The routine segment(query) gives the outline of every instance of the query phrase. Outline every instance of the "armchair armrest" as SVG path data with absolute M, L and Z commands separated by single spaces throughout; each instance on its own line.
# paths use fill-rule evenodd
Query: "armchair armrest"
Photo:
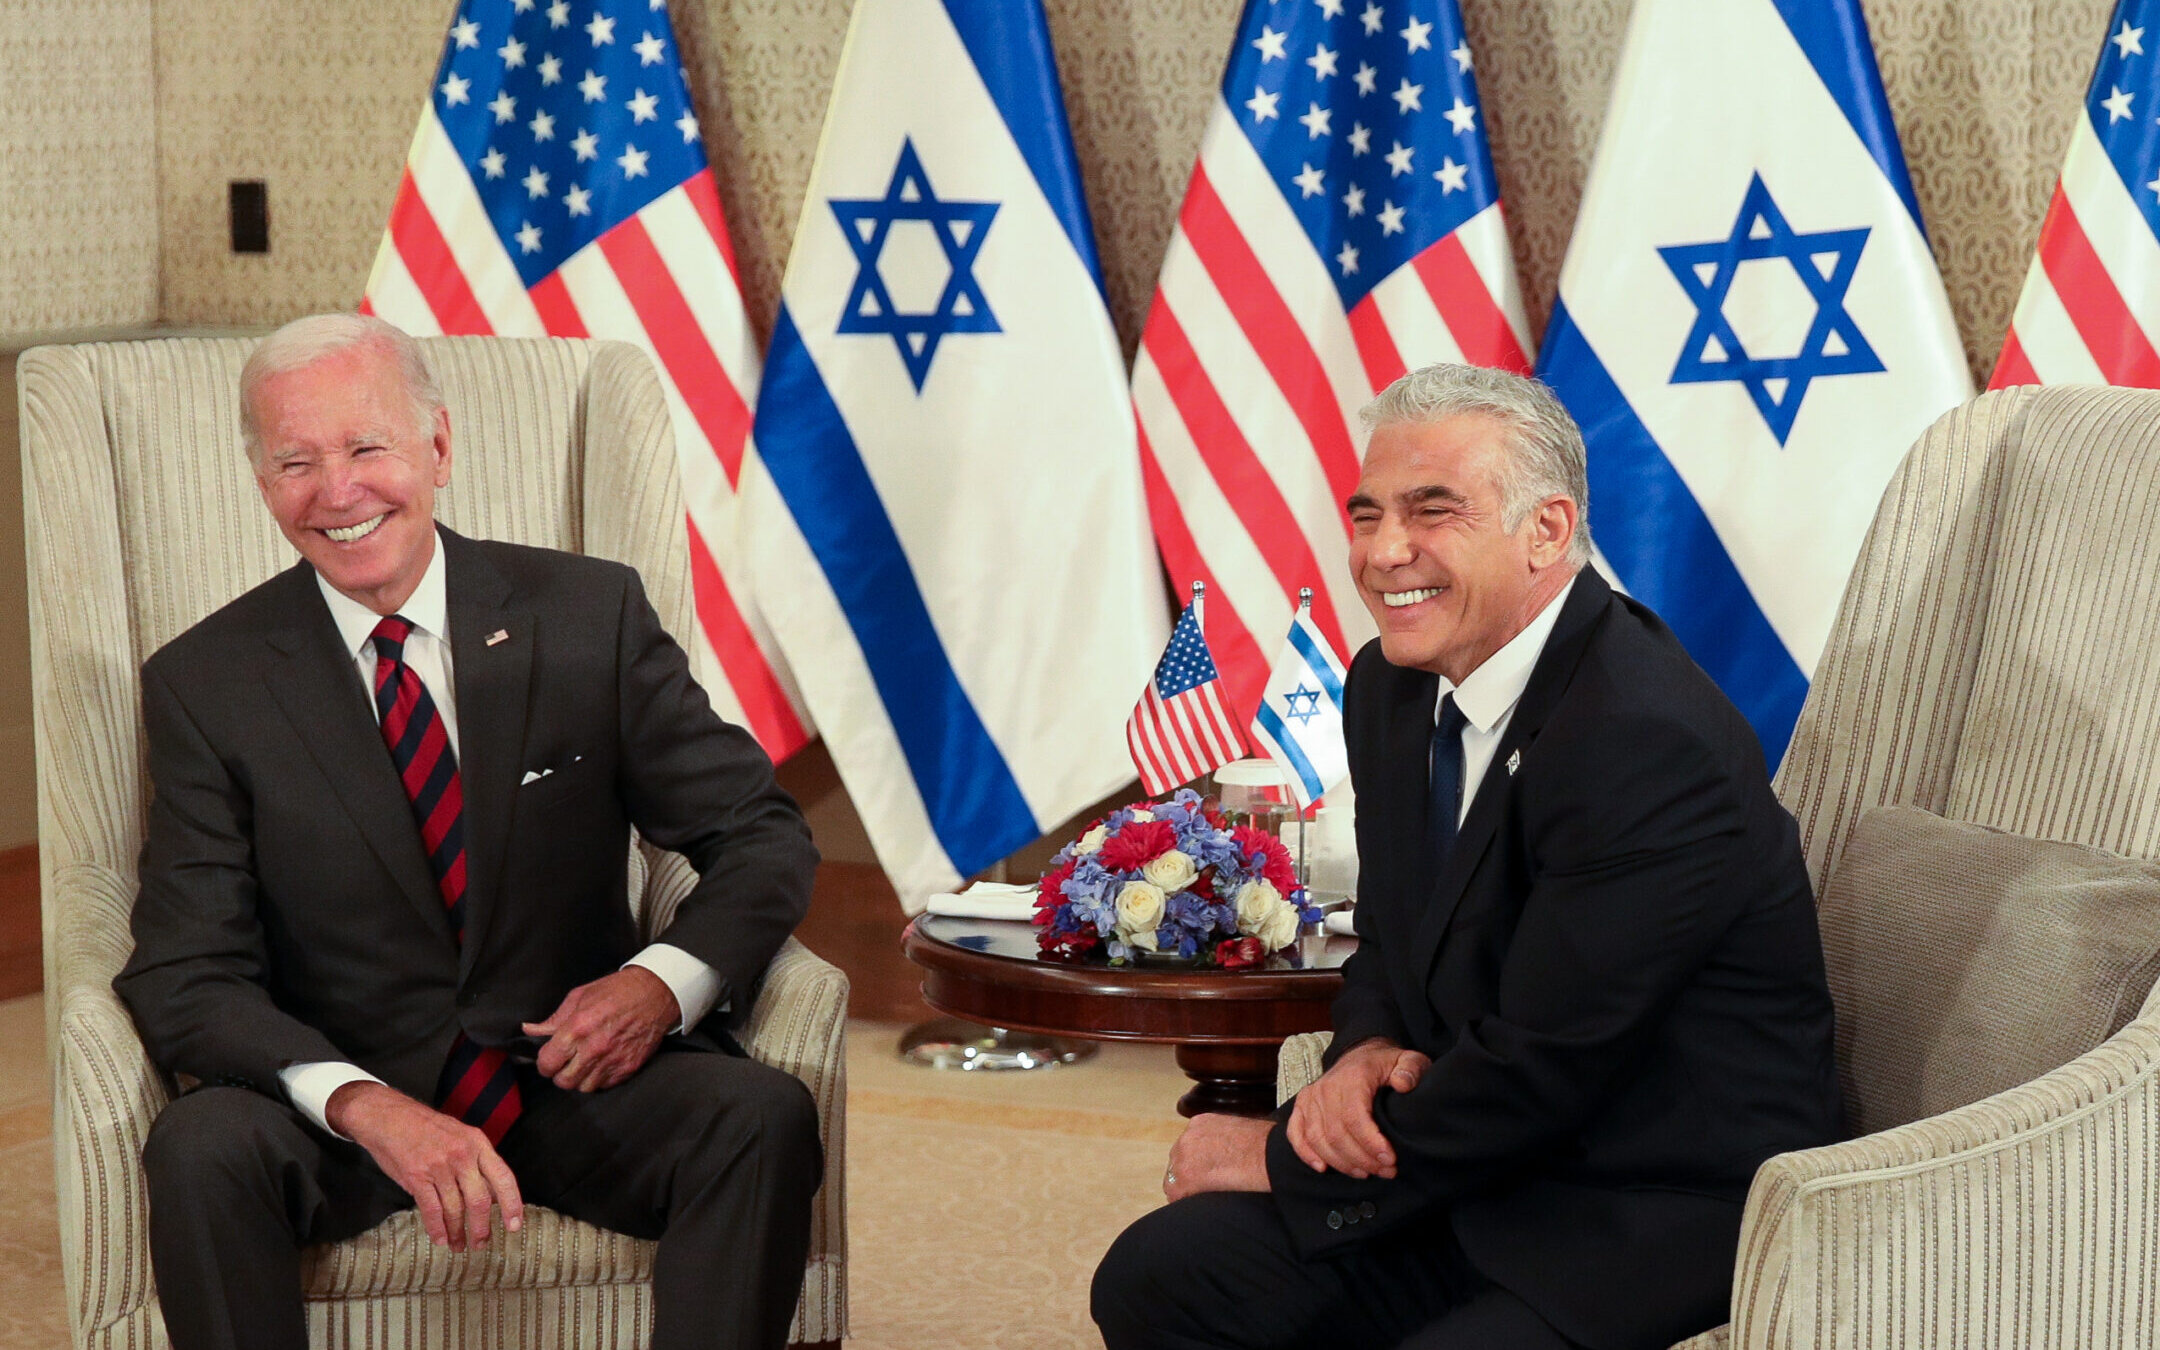
M 2160 1281 L 2160 1251 L 2150 1237 L 2160 1226 L 2160 1188 L 2152 1184 L 2151 1166 L 2160 1151 L 2160 1001 L 2149 999 L 2141 1016 L 2102 1046 L 2039 1079 L 1954 1111 L 1845 1143 L 1773 1157 L 1757 1174 L 1743 1222 L 1732 1309 L 1733 1345 L 1751 1350 L 1838 1345 L 1843 1350 L 1949 1343 L 1972 1334 L 2005 1346 L 2110 1344 L 2120 1333 L 2109 1312 Z

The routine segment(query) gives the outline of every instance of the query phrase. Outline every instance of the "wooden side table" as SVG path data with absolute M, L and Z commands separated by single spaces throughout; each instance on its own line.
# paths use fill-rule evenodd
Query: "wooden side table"
M 1356 949 L 1357 939 L 1313 934 L 1260 967 L 1240 972 L 1150 965 L 1117 967 L 1096 963 L 1038 959 L 1034 928 L 1025 922 L 921 915 L 903 935 L 903 951 L 924 970 L 923 997 L 940 1012 L 985 1024 L 1085 1039 L 1171 1043 L 1179 1064 L 1196 1085 L 1177 1103 L 1182 1116 L 1212 1111 L 1263 1117 L 1272 1111 L 1279 1046 L 1290 1035 L 1330 1028 L 1330 1005 L 1343 984 L 1339 966 Z

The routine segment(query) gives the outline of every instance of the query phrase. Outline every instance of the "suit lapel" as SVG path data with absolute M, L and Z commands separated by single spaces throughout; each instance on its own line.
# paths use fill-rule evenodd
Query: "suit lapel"
M 1446 930 L 1463 899 L 1469 879 L 1490 846 L 1507 809 L 1515 774 L 1508 765 L 1519 755 L 1527 757 L 1538 734 L 1570 682 L 1596 623 L 1611 603 L 1611 589 L 1591 567 L 1581 570 L 1480 782 L 1447 863 L 1435 879 L 1434 890 L 1418 924 L 1412 950 L 1415 970 L 1428 970 L 1438 954 Z
M 497 909 L 514 798 L 523 763 L 535 628 L 533 615 L 508 608 L 512 590 L 476 546 L 444 529 L 446 586 L 458 718 L 467 869 L 466 930 L 461 955 L 461 972 L 469 971 Z
M 369 846 L 431 927 L 450 940 L 450 925 L 422 848 L 410 805 L 367 704 L 367 690 L 318 591 L 312 570 L 303 564 L 287 572 L 291 623 L 270 631 L 266 641 L 283 658 L 270 664 L 264 676 L 270 692 Z

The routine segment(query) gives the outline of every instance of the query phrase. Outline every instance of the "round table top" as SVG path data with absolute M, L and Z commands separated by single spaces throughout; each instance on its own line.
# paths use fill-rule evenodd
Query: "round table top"
M 910 924 L 902 941 L 906 955 L 925 970 L 924 996 L 939 1011 L 996 1026 L 1087 1038 L 1233 1044 L 1276 1042 L 1291 1034 L 1328 1028 L 1328 1008 L 1341 986 L 1340 964 L 1357 948 L 1357 939 L 1323 934 L 1309 935 L 1258 967 L 1239 971 L 1146 964 L 1128 966 L 1040 958 L 1031 923 L 925 915 Z

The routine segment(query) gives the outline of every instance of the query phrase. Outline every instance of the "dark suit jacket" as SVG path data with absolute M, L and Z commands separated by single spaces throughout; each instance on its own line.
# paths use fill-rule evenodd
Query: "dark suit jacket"
M 1585 569 L 1576 581 L 1475 796 L 1446 869 L 1434 876 L 1424 845 L 1427 762 L 1438 677 L 1388 665 L 1375 641 L 1352 664 L 1345 727 L 1358 804 L 1360 951 L 1346 964 L 1331 1058 L 1376 1035 L 1429 1054 L 1434 1062 L 1413 1092 L 1379 1094 L 1374 1115 L 1398 1151 L 1398 1179 L 1361 1181 L 1306 1168 L 1275 1130 L 1267 1162 L 1278 1203 L 1304 1255 L 1322 1256 L 1408 1226 L 1451 1221 L 1470 1261 L 1573 1339 L 1601 1350 L 1666 1345 L 1725 1320 L 1742 1204 L 1755 1168 L 1773 1153 L 1834 1141 L 1840 1121 L 1832 1020 L 1811 893 L 1793 821 L 1772 796 L 1756 734 L 1654 615 Z
M 613 971 L 642 947 L 625 899 L 628 829 L 686 856 L 701 878 L 661 938 L 713 966 L 737 1017 L 746 1012 L 763 969 L 806 910 L 816 855 L 800 815 L 751 737 L 716 716 L 629 567 L 596 559 L 459 537 L 442 531 L 459 730 L 468 878 L 464 943 L 455 942 L 408 804 L 367 703 L 367 692 L 304 561 L 237 599 L 162 648 L 143 667 L 143 696 L 153 794 L 132 924 L 137 948 L 115 982 L 160 1069 L 282 1096 L 277 1071 L 291 1063 L 348 1058 L 408 1094 L 429 1101 L 457 1032 L 500 1045 L 552 1011 L 571 988 Z M 703 1040 L 726 1041 L 716 1012 Z

